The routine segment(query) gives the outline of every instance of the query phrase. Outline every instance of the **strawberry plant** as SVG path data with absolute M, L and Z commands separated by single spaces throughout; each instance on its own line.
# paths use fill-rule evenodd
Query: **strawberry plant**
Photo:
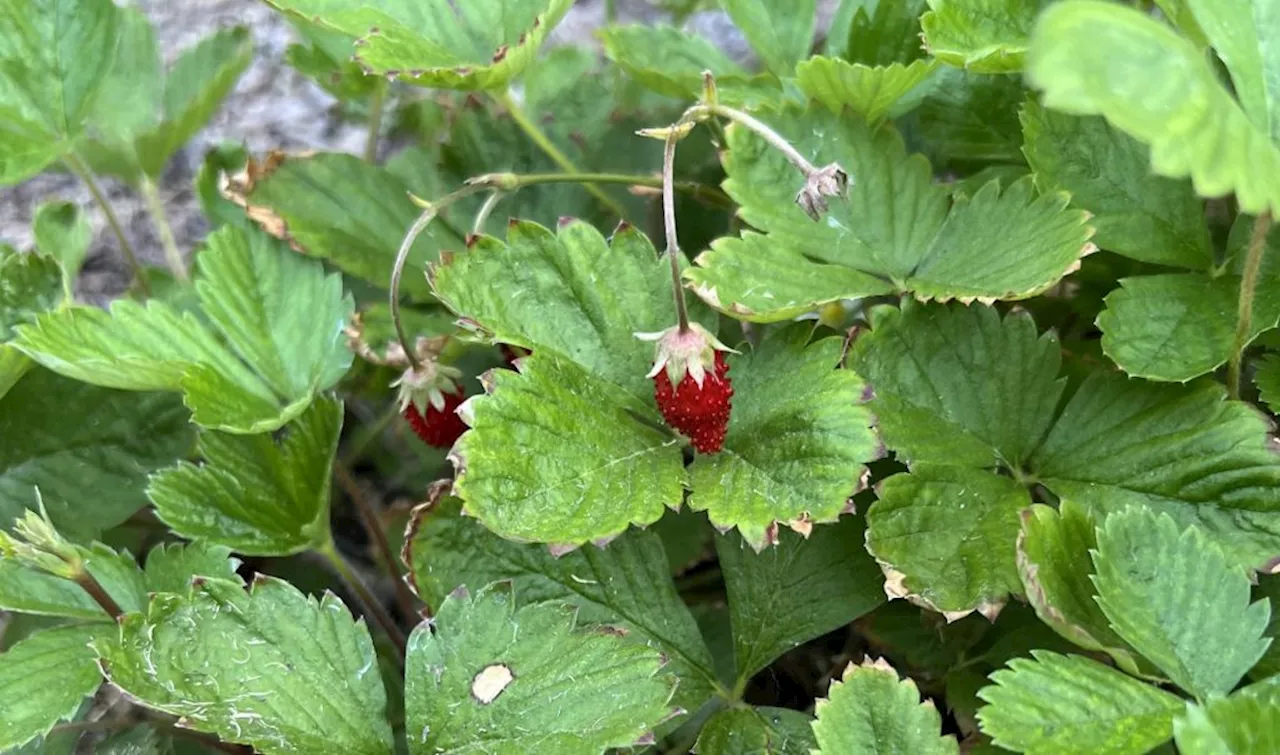
M 654 1 L 659 24 L 605 23 L 590 46 L 552 43 L 573 0 L 265 0 L 297 33 L 284 58 L 368 131 L 363 154 L 210 148 L 194 183 L 210 232 L 189 250 L 170 229 L 160 185 L 170 161 L 217 111 L 255 55 L 250 29 L 223 29 L 164 63 L 147 16 L 109 0 L 0 0 L 0 182 L 12 186 L 50 170 L 72 174 L 95 200 L 90 208 L 52 197 L 33 214 L 30 249 L 0 244 L 0 752 L 519 753 L 954 753 L 1263 755 L 1280 751 L 1280 657 L 1272 601 L 1280 592 L 1280 459 L 1273 421 L 1280 404 L 1280 108 L 1280 13 L 1272 0 L 843 0 L 827 20 L 816 0 Z M 79 278 L 101 220 L 133 281 L 105 307 L 90 302 Z M 155 223 L 158 250 L 137 249 L 102 187 L 108 179 L 139 195 Z M 752 49 L 733 57 L 682 21 L 706 10 L 723 13 Z

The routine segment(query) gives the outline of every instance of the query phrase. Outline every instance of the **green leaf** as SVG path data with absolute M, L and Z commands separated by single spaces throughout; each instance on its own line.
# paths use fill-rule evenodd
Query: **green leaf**
M 825 54 L 870 66 L 882 66 L 898 63 L 906 64 L 925 56 L 920 41 L 919 18 L 927 6 L 925 0 L 844 0 L 832 21 L 828 34 Z
M 1121 286 L 1105 297 L 1106 309 L 1098 315 L 1097 324 L 1103 333 L 1102 350 L 1128 374 L 1153 380 L 1184 382 L 1213 371 L 1228 361 L 1233 350 L 1241 279 L 1237 276 L 1212 277 L 1205 274 L 1165 274 L 1120 279 Z M 1280 282 L 1267 280 L 1261 284 L 1255 300 L 1249 341 L 1280 323 Z
M 816 743 L 811 728 L 812 717 L 797 710 L 768 707 L 721 708 L 703 726 L 693 750 L 700 755 L 810 755 Z
M 1201 705 L 1188 704 L 1184 713 L 1175 720 L 1173 726 L 1175 739 L 1181 752 L 1203 755 L 1265 755 L 1280 749 L 1280 701 L 1247 694 L 1243 691 L 1229 697 L 1212 699 Z
M 841 680 L 832 682 L 827 698 L 819 698 L 815 705 L 816 720 L 813 729 L 818 745 L 817 754 L 832 755 L 847 753 L 874 753 L 886 755 L 958 755 L 959 749 L 954 737 L 940 735 L 941 719 L 931 700 L 921 702 L 919 690 L 911 679 L 899 679 L 898 674 L 886 661 L 868 659 L 860 666 L 848 664 Z
M 94 692 L 102 682 L 102 676 L 95 663 L 90 641 L 110 633 L 110 628 L 100 625 L 62 627 L 41 631 L 19 642 L 0 656 L 0 705 L 6 713 L 0 720 L 0 749 L 16 748 L 48 732 L 59 721 L 70 718 L 78 711 L 83 700 Z
M 244 146 L 231 142 L 222 142 L 208 149 L 194 179 L 195 192 L 204 215 L 214 230 L 228 224 L 247 229 L 252 225 L 241 208 L 222 195 L 218 187 L 223 172 L 233 175 L 243 171 L 248 159 L 248 153 Z
M 1116 127 L 1150 146 L 1153 172 L 1175 178 L 1190 176 L 1198 193 L 1207 197 L 1235 192 L 1241 211 L 1252 214 L 1280 208 L 1280 153 L 1267 132 L 1256 126 L 1218 81 L 1214 71 L 1196 46 L 1160 23 L 1132 9 L 1096 0 L 1078 0 L 1053 5 L 1042 14 L 1033 35 L 1026 66 L 1029 81 L 1044 92 L 1044 105 L 1067 113 L 1103 116 Z
M 1051 0 L 929 0 L 930 10 L 921 17 L 925 48 L 937 58 L 948 64 L 980 73 L 1007 73 L 1021 70 L 1032 26 L 1039 12 Z
M 796 66 L 796 83 L 804 93 L 838 114 L 847 107 L 873 125 L 888 117 L 895 117 L 918 105 L 922 98 L 921 83 L 926 80 L 936 67 L 935 61 L 916 60 L 905 66 L 900 63 L 874 67 L 851 63 L 839 59 L 816 56 Z
M 680 680 L 672 703 L 692 712 L 704 705 L 718 687 L 711 657 L 694 620 L 676 590 L 667 570 L 661 542 L 651 531 L 629 530 L 604 548 L 587 547 L 556 557 L 543 545 L 513 543 L 490 532 L 473 518 L 461 516 L 459 500 L 450 498 L 415 510 L 403 553 L 415 589 L 429 606 L 438 606 L 459 586 L 476 591 L 494 582 L 510 580 L 522 605 L 559 601 L 573 603 L 579 610 L 579 624 L 608 624 L 625 628 L 631 641 L 656 647 L 671 660 L 665 669 Z
M 66 293 L 59 285 L 60 277 L 65 283 L 64 273 L 55 260 L 38 254 L 18 252 L 0 243 L 0 399 L 23 377 L 32 365 L 31 361 L 11 343 L 15 336 L 17 326 L 34 321 L 38 315 L 57 306 Z
M 158 126 L 162 114 L 164 93 L 164 72 L 155 31 L 146 13 L 136 8 L 121 8 L 119 12 L 118 46 L 106 76 L 101 82 L 99 95 L 89 116 L 92 138 L 78 146 L 77 150 L 95 169 L 133 182 L 139 169 L 133 137 Z
M 304 158 L 287 158 L 276 166 L 269 165 L 243 193 L 249 215 L 269 233 L 281 237 L 309 255 L 325 259 L 343 271 L 387 289 L 397 248 L 420 212 L 409 199 L 410 187 L 386 169 L 371 165 L 354 156 L 336 153 L 324 153 Z M 466 244 L 455 228 L 439 218 L 417 239 L 408 259 L 402 290 L 419 301 L 429 296 L 429 286 L 420 271 L 445 249 L 461 249 Z
M 937 464 L 915 463 L 910 474 L 892 476 L 881 482 L 879 498 L 867 512 L 867 549 L 880 562 L 887 575 L 886 591 L 893 597 L 909 597 L 953 620 L 975 610 L 994 617 L 1010 595 L 1022 593 L 1014 551 L 1019 530 L 1019 512 L 1031 503 L 1028 494 L 1017 481 L 983 471 Z
M 0 4 L 0 27 L 6 30 L 0 41 L 0 123 L 0 184 L 13 184 L 37 173 L 68 150 L 81 133 L 118 46 L 119 11 L 111 0 L 3 0 Z
M 1261 400 L 1274 412 L 1280 412 L 1280 354 L 1268 354 L 1259 361 L 1255 368 L 1254 380 L 1261 395 Z
M 354 39 L 354 59 L 368 73 L 398 78 L 422 87 L 470 90 L 501 90 L 535 60 L 541 45 L 570 7 L 574 0 L 484 0 L 456 6 L 448 0 L 405 1 L 401 0 L 370 6 L 356 0 L 267 0 L 271 6 L 294 17 L 346 34 Z
M 39 317 L 33 326 L 22 326 L 19 347 L 35 360 L 66 376 L 97 385 L 134 390 L 181 390 L 197 424 L 234 433 L 255 433 L 277 429 L 302 412 L 317 393 L 332 386 L 345 372 L 351 361 L 341 333 L 352 309 L 351 298 L 343 295 L 339 275 L 326 275 L 321 265 L 292 254 L 265 235 L 228 226 L 212 234 L 198 260 L 196 286 L 205 314 L 230 345 L 225 347 L 201 321 L 154 300 L 144 307 L 129 300 L 116 300 L 109 312 L 87 308 L 73 308 Z
M 121 392 L 82 384 L 41 369 L 30 371 L 0 400 L 0 527 L 6 527 L 27 509 L 36 509 L 40 498 L 54 523 L 69 534 L 89 537 L 123 522 L 143 505 L 142 493 L 149 473 L 172 463 L 190 449 L 193 435 L 186 411 L 175 397 L 166 394 Z
M 197 584 L 188 596 L 162 594 L 153 599 L 145 614 L 129 614 L 121 623 L 119 641 L 101 640 L 94 644 L 109 679 L 142 705 L 182 717 L 185 727 L 214 734 L 225 741 L 249 744 L 264 755 L 301 751 L 337 751 L 365 755 L 387 755 L 393 751 L 392 731 L 384 717 L 385 695 L 369 633 L 331 593 L 316 601 L 281 580 L 259 575 L 248 592 L 233 583 L 213 579 Z
M 715 541 L 724 578 L 733 629 L 734 649 L 738 679 L 741 684 L 785 652 L 848 623 L 883 603 L 885 598 L 880 571 L 863 546 L 864 527 L 860 519 L 847 515 L 834 524 L 817 526 L 808 536 L 782 531 L 776 546 L 758 553 L 737 535 L 720 535 Z
M 656 650 L 628 642 L 607 628 L 577 629 L 576 609 L 559 602 L 517 606 L 508 585 L 500 584 L 473 595 L 463 588 L 444 601 L 429 627 L 421 624 L 410 637 L 406 663 L 406 725 L 411 753 L 456 753 L 472 751 L 481 740 L 486 751 L 496 753 L 546 752 L 591 754 L 636 743 L 669 715 L 674 679 L 659 672 L 664 662 Z
M 992 684 L 978 693 L 988 704 L 977 712 L 983 732 L 993 737 L 996 745 L 1019 752 L 1091 755 L 1102 752 L 1118 755 L 1142 755 L 1171 737 L 1174 717 L 1184 704 L 1180 698 L 1085 657 L 1033 650 L 1034 660 L 1023 658 L 1011 660 L 1006 668 L 991 674 Z
M 780 76 L 792 75 L 797 62 L 808 57 L 812 51 L 816 17 L 816 0 L 721 0 L 721 5 L 771 71 Z
M 1227 0 L 1223 2 L 1207 2 L 1203 0 L 1185 0 L 1196 22 L 1230 72 L 1233 88 L 1243 110 L 1255 126 L 1270 136 L 1273 142 L 1280 142 L 1280 57 L 1274 53 L 1275 46 L 1280 43 L 1280 19 L 1269 4 L 1252 0 Z
M 340 101 L 359 101 L 370 96 L 380 87 L 387 86 L 381 77 L 366 74 L 351 58 L 351 40 L 344 35 L 314 24 L 295 19 L 293 25 L 302 43 L 289 45 L 285 52 L 285 60 L 292 67 L 310 78 Z
M 1270 618 L 1269 601 L 1250 602 L 1250 580 L 1242 570 L 1231 565 L 1219 548 L 1206 540 L 1197 527 L 1183 528 L 1171 518 L 1139 508 L 1109 516 L 1099 529 L 1094 557 L 1099 604 L 1117 634 L 1167 674 L 1177 685 L 1201 698 L 1229 693 L 1265 651 L 1271 640 L 1262 636 Z M 1190 600 L 1203 609 L 1193 614 L 1185 611 Z
M 657 254 L 648 238 L 635 227 L 620 228 L 609 242 L 594 228 L 583 221 L 564 223 L 554 233 L 534 223 L 518 222 L 509 226 L 506 244 L 492 237 L 479 237 L 469 249 L 444 260 L 430 272 L 435 293 L 454 313 L 473 322 L 492 340 L 569 358 L 595 377 L 610 383 L 643 400 L 652 401 L 652 382 L 646 375 L 653 360 L 653 345 L 636 338 L 635 333 L 660 331 L 676 322 L 668 261 Z M 703 323 L 714 331 L 714 318 L 702 317 Z
M 979 467 L 1005 465 L 1016 469 L 1027 461 L 1047 432 L 1064 385 L 1058 378 L 1061 354 L 1054 334 L 1037 335 L 1035 323 L 1024 313 L 1002 317 L 994 308 L 922 305 L 907 301 L 901 310 L 887 308 L 874 313 L 872 332 L 857 339 L 851 357 L 856 371 L 867 379 L 875 394 L 869 405 L 887 444 L 912 463 L 923 461 Z
M 197 450 L 205 462 L 199 465 L 184 462 L 154 474 L 147 492 L 159 517 L 178 534 L 217 543 L 248 555 L 283 556 L 304 551 L 328 542 L 331 467 L 335 456 L 343 418 L 343 402 L 321 397 L 283 430 L 284 437 L 278 440 L 273 434 L 233 435 L 207 431 L 201 434 Z
M 1040 482 L 1058 495 L 1093 510 L 1099 516 L 1136 506 L 1170 515 L 1181 528 L 1194 525 L 1224 549 L 1229 563 L 1252 568 L 1263 565 L 1280 549 L 1280 462 L 1268 444 L 1268 423 L 1251 405 L 1227 400 L 1222 386 L 1205 381 L 1185 386 L 1152 384 L 1115 375 L 1091 375 L 1073 396 L 1029 465 Z
M 1124 641 L 1115 632 L 1097 603 L 1097 591 L 1091 579 L 1093 571 L 1090 553 L 1097 545 L 1095 524 L 1087 511 L 1068 500 L 1061 503 L 1059 509 L 1037 504 L 1022 512 L 1022 528 L 1017 544 L 1018 568 L 1027 598 L 1039 618 L 1061 636 L 1086 649 L 1106 652 L 1126 671 L 1137 674 L 1139 670 L 1135 656 Z
M 171 156 L 205 126 L 253 59 L 253 40 L 246 26 L 219 30 L 182 53 L 170 68 L 165 77 L 160 124 L 156 128 L 138 135 L 136 148 L 142 170 L 153 179 L 158 179 Z
M 846 200 L 836 200 L 825 217 L 815 224 L 793 200 L 803 181 L 785 157 L 758 137 L 735 124 L 729 130 L 725 190 L 742 205 L 740 214 L 748 224 L 769 232 L 769 239 L 809 259 L 792 264 L 808 281 L 828 280 L 824 264 L 842 265 L 891 283 L 896 290 L 914 292 L 920 299 L 992 300 L 1030 298 L 1078 267 L 1080 257 L 1092 251 L 1086 213 L 1066 209 L 1065 195 L 1034 196 L 1030 180 L 1016 182 L 1002 192 L 994 181 L 972 196 L 957 196 L 948 213 L 945 189 L 933 184 L 928 163 L 918 156 L 907 157 L 901 138 L 888 125 L 872 130 L 862 120 L 812 108 L 805 111 L 790 109 L 771 119 L 786 137 L 818 165 L 836 160 L 855 180 Z M 714 305 L 733 312 L 735 306 L 715 291 L 720 278 L 712 255 L 696 279 L 699 293 Z M 741 288 L 745 261 L 736 256 L 729 276 L 732 288 Z M 754 295 L 763 299 L 771 282 L 764 270 L 747 279 L 761 287 Z M 779 300 L 793 307 L 796 296 L 785 288 Z M 816 285 L 823 294 L 834 290 L 829 282 Z M 848 291 L 846 298 L 864 296 L 865 290 Z M 759 304 L 746 309 L 760 315 Z
M 936 69 L 931 77 L 928 95 L 903 126 L 904 131 L 917 137 L 926 153 L 938 168 L 962 168 L 985 167 L 988 162 L 1024 164 L 1022 136 L 1016 108 L 1027 98 L 1019 76 L 987 75 L 945 66 Z
M 658 93 L 681 99 L 696 98 L 703 90 L 702 72 L 711 71 L 720 87 L 744 84 L 751 80 L 750 74 L 704 38 L 667 26 L 630 25 L 606 27 L 599 32 L 606 54 L 640 84 Z
M 460 438 L 452 452 L 458 472 L 455 487 L 470 514 L 479 518 L 490 530 L 510 539 L 574 546 L 590 541 L 606 541 L 633 524 L 645 526 L 658 520 L 666 508 L 677 508 L 682 501 L 685 476 L 679 441 L 652 425 L 654 409 L 623 389 L 603 381 L 573 363 L 535 348 L 534 354 L 520 362 L 519 371 L 497 370 L 490 374 L 489 395 L 472 399 L 461 410 L 472 429 Z M 587 289 L 603 296 L 621 289 Z M 540 322 L 529 322 L 530 327 L 545 327 L 549 317 Z
M 144 575 L 148 592 L 184 594 L 190 589 L 193 578 L 199 577 L 233 581 L 239 581 L 236 570 L 240 562 L 231 556 L 231 548 L 206 542 L 198 541 L 192 543 L 182 544 L 172 543 L 158 545 L 147 553 Z
M 723 450 L 714 455 L 698 455 L 689 469 L 691 487 L 690 508 L 707 512 L 713 525 L 722 530 L 735 526 L 751 546 L 758 550 L 776 541 L 779 522 L 803 531 L 816 522 L 834 522 L 847 507 L 849 498 L 864 484 L 865 464 L 882 452 L 871 428 L 872 418 L 860 401 L 865 384 L 850 370 L 840 368 L 843 344 L 840 338 L 827 338 L 806 346 L 812 328 L 798 325 L 775 334 L 749 353 L 729 358 L 734 393 L 733 409 Z M 807 388 L 798 393 L 797 384 Z
M 1096 230 L 1095 241 L 1100 247 L 1141 261 L 1207 271 L 1213 263 L 1213 251 L 1200 200 L 1196 196 L 1189 181 L 1151 176 L 1149 151 L 1146 146 L 1097 117 L 1077 117 L 1048 110 L 1032 99 L 1021 110 L 1025 153 L 1041 188 L 1070 192 L 1073 206 L 1089 211 Z
M 62 201 L 51 201 L 43 204 L 37 209 L 33 224 L 33 230 L 36 246 L 40 253 L 57 261 L 60 267 L 63 284 L 63 299 L 68 300 L 73 299 L 74 283 L 82 266 L 92 240 L 92 230 L 88 220 L 74 203 Z

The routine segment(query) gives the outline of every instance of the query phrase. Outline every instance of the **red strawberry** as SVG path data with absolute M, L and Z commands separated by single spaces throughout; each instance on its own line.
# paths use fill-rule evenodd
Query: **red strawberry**
M 428 402 L 424 415 L 413 403 L 408 403 L 403 407 L 402 414 L 414 431 L 427 445 L 438 448 L 450 448 L 467 427 L 456 411 L 465 399 L 465 393 L 460 389 L 455 392 L 443 394 L 444 399 L 443 408 L 439 409 Z
M 456 411 L 466 398 L 464 390 L 457 383 L 462 374 L 458 369 L 429 360 L 407 369 L 394 384 L 399 387 L 399 400 L 402 414 L 417 435 L 428 445 L 440 448 L 449 448 L 468 427 Z
M 659 341 L 654 368 L 648 375 L 654 379 L 656 402 L 664 418 L 669 425 L 687 436 L 696 451 L 707 454 L 718 453 L 723 447 L 731 411 L 732 386 L 723 352 L 730 350 L 700 326 L 691 323 L 687 329 L 673 328 L 658 334 L 637 334 L 642 338 Z

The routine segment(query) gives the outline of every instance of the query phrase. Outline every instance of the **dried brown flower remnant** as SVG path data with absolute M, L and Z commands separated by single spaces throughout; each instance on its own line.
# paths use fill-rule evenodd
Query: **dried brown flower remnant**
M 849 180 L 848 174 L 835 162 L 808 173 L 804 186 L 796 196 L 796 203 L 816 222 L 829 208 L 827 197 L 842 196 L 846 193 Z

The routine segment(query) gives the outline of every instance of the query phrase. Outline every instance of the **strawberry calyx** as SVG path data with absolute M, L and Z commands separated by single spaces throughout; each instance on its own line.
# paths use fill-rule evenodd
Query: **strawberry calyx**
M 697 323 L 690 323 L 686 329 L 675 326 L 656 333 L 635 333 L 636 337 L 642 340 L 656 342 L 655 360 L 652 368 L 646 376 L 652 378 L 665 370 L 671 386 L 679 386 L 686 376 L 690 376 L 700 390 L 708 374 L 714 375 L 718 352 L 739 353 L 721 342 L 705 328 Z
M 402 412 L 411 406 L 424 416 L 431 407 L 437 412 L 445 411 L 446 397 L 463 393 L 458 383 L 463 373 L 455 367 L 441 364 L 433 360 L 422 361 L 419 367 L 408 367 L 391 386 L 399 388 L 398 403 Z

